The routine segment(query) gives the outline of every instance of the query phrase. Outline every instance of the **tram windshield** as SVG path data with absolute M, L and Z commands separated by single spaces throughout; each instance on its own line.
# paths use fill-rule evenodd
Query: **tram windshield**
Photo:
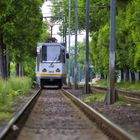
M 60 61 L 60 46 L 56 45 L 58 46 L 42 46 L 42 61 L 47 61 L 51 62 L 56 61 Z

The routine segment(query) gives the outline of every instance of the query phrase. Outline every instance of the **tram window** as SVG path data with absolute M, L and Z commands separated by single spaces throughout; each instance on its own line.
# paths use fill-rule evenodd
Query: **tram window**
M 69 59 L 69 53 L 66 53 L 66 58 Z
M 37 71 L 39 71 L 39 65 L 40 61 L 39 63 L 40 59 L 39 61 L 39 55 L 37 55 Z
M 42 61 L 47 61 L 47 46 L 42 46 Z
M 62 63 L 65 63 L 65 50 L 62 50 Z
M 42 61 L 44 61 L 45 63 L 45 61 L 49 62 L 56 61 L 60 61 L 60 46 L 56 45 L 57 46 L 50 45 L 44 46 L 46 45 L 42 46 L 41 55 L 42 53 Z
M 47 61 L 60 61 L 60 46 L 48 46 L 47 49 Z

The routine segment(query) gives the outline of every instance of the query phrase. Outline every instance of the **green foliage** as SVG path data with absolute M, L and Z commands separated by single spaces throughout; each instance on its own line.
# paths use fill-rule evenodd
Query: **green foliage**
M 9 60 L 13 62 L 14 63 L 23 63 L 27 61 L 32 58 L 34 58 L 35 60 L 36 45 L 40 38 L 41 33 L 43 32 L 42 25 L 43 20 L 42 19 L 41 7 L 43 2 L 43 0 L 32 0 L 34 1 L 26 0 L 20 0 L 22 1 L 16 0 L 6 0 L 8 1 L 1 0 L 0 3 L 0 48 L 3 44 L 4 43 L 7 47 L 6 54 L 9 55 Z M 45 32 L 48 29 L 46 28 Z M 41 35 L 41 39 L 43 38 Z
M 35 79 L 35 63 L 36 63 L 34 58 L 31 58 L 31 59 L 24 63 L 24 74 L 29 77 L 32 78 L 32 81 L 36 80 Z
M 119 101 L 118 101 L 113 105 L 118 106 L 128 106 L 130 104 L 123 95 L 119 95 Z
M 127 54 L 129 48 L 128 45 L 128 32 L 125 26 L 124 26 L 125 24 L 124 23 L 126 15 L 125 14 L 125 9 L 121 8 L 123 9 L 119 9 L 117 18 L 116 19 L 117 23 L 116 27 L 117 25 L 117 30 L 115 31 L 117 31 L 116 35 L 117 33 L 117 37 L 116 44 L 117 42 L 116 49 L 116 68 L 118 69 L 125 68 L 129 67 L 128 52 Z
M 40 36 L 42 25 L 42 16 L 41 11 L 39 7 L 39 1 L 19 1 L 15 3 L 13 2 L 14 11 L 12 12 L 16 14 L 15 17 L 16 18 L 14 23 L 15 29 L 15 33 L 13 37 L 12 38 L 8 34 L 7 36 L 8 40 L 5 42 L 9 42 L 9 44 L 12 48 L 11 49 L 13 55 L 12 56 L 13 60 L 14 60 L 17 62 L 23 62 L 21 61 L 26 60 L 27 57 L 31 57 L 35 56 L 33 55 L 36 49 L 36 44 Z M 8 38 L 9 36 L 10 38 Z M 16 43 L 15 41 L 16 39 Z
M 5 124 L 5 122 L 12 118 L 13 116 L 13 114 L 9 112 L 1 112 L 0 110 L 0 126 L 6 125 Z M 8 109 L 8 111 L 9 111 L 9 110 Z
M 0 103 L 6 104 L 10 103 L 10 105 L 12 101 L 12 97 L 16 96 L 20 96 L 24 94 L 29 92 L 31 88 L 32 82 L 30 81 L 32 80 L 26 77 L 18 78 L 13 78 L 15 77 L 11 78 L 7 81 L 3 80 L 0 80 Z
M 107 87 L 107 80 L 101 79 L 97 81 L 95 81 L 97 82 L 93 84 L 92 82 L 91 85 L 96 86 L 103 87 Z
M 131 59 L 133 59 L 133 67 L 137 69 L 138 71 L 140 67 L 139 63 L 140 59 L 139 55 L 140 57 L 139 53 L 140 39 L 139 41 L 140 34 L 139 29 L 140 31 L 140 25 L 139 27 L 140 19 L 140 9 L 139 11 L 140 5 L 140 1 L 138 0 L 134 0 L 132 1 L 127 5 L 126 16 L 126 26 L 129 32 L 129 37 L 132 44 L 133 44 L 131 49 L 130 50 L 134 51 L 132 52 L 131 53 Z
M 117 33 L 117 37 L 116 54 L 116 68 L 117 70 L 124 69 L 130 69 L 134 71 L 139 71 L 140 66 L 139 43 L 139 35 L 140 37 L 139 28 L 140 28 L 139 24 L 139 20 L 140 10 L 139 12 L 140 5 L 140 1 L 138 0 L 133 0 L 131 1 L 118 1 L 117 10 L 117 15 L 116 19 L 117 23 L 116 29 Z M 94 66 L 95 72 L 96 73 L 107 74 L 108 72 L 109 58 L 109 40 L 110 42 L 109 35 L 109 24 L 107 20 L 109 19 L 109 18 L 107 8 L 104 12 L 105 14 L 103 22 L 98 22 L 98 28 L 94 29 L 91 34 L 92 40 L 90 46 L 90 57 Z M 99 13 L 96 14 L 96 19 L 94 16 L 94 20 L 100 20 L 101 18 L 100 12 L 102 13 L 103 15 L 103 9 L 104 10 L 103 8 Z M 93 4 L 96 5 L 101 4 L 103 1 L 97 1 Z M 107 1 L 105 1 L 104 0 L 105 5 L 108 5 Z M 94 21 L 91 23 L 94 24 Z
M 140 45 L 139 43 L 136 47 L 136 51 L 135 56 L 134 64 L 139 71 L 140 69 Z
M 85 103 L 92 102 L 103 102 L 105 97 L 105 94 L 95 93 L 97 94 L 93 94 L 87 97 L 82 99 L 82 101 L 87 102 Z
M 8 104 L 11 104 L 11 100 L 12 100 L 10 96 L 9 97 L 9 92 L 11 88 L 7 81 L 3 80 L 0 80 L 0 103 L 6 104 L 10 105 Z
M 15 71 L 16 67 L 15 63 L 10 63 L 10 76 L 12 77 L 16 76 L 16 72 Z
M 77 51 L 77 61 L 79 65 L 80 63 L 80 69 L 84 69 L 85 61 L 85 48 L 86 50 L 85 45 L 85 40 L 82 42 L 78 42 Z M 71 76 L 73 74 L 74 60 L 74 47 L 73 45 L 70 49 L 71 54 L 70 57 L 71 73 L 72 71 Z
M 138 0 L 124 1 L 118 0 L 117 3 L 116 29 L 116 63 L 115 61 L 116 67 L 115 65 L 116 70 L 124 70 L 139 71 L 140 69 L 140 39 L 139 41 L 140 34 L 139 29 L 140 31 L 139 21 L 140 23 L 140 1 Z M 110 25 L 109 21 L 110 17 L 110 1 L 106 0 L 92 0 L 92 2 L 90 2 L 90 35 L 92 40 L 91 41 L 89 48 L 90 64 L 91 62 L 94 66 L 94 73 L 103 74 L 108 74 L 109 64 L 109 57 L 110 35 Z M 68 1 L 66 0 L 61 0 L 57 1 L 53 0 L 54 8 L 52 8 L 52 12 L 55 17 L 60 17 L 61 15 L 65 15 L 66 19 L 65 23 L 67 26 L 68 22 Z M 86 0 L 78 0 L 78 6 L 79 4 L 78 13 L 79 26 L 78 31 L 85 30 L 85 15 Z M 73 34 L 75 30 L 75 1 L 71 0 L 71 30 Z M 84 59 L 84 50 L 82 50 L 82 44 L 79 46 L 78 61 L 83 64 L 84 64 L 83 57 Z M 63 21 L 63 17 L 61 18 L 55 18 L 52 20 L 59 21 Z
M 83 42 L 79 42 L 78 45 L 78 61 L 79 63 L 84 65 L 85 61 L 85 48 L 86 50 L 85 46 L 86 42 L 85 44 L 85 39 Z
M 13 115 L 11 113 L 7 112 L 0 112 L 0 119 L 10 119 Z M 1 125 L 1 120 L 0 123 Z M 9 110 L 8 109 L 8 111 L 9 111 Z
M 13 78 L 15 77 L 11 78 L 7 81 L 3 80 L 0 80 L 0 125 L 4 124 L 3 123 L 3 119 L 4 121 L 9 119 L 13 116 L 12 111 L 13 113 L 13 107 L 12 107 L 15 102 L 15 100 L 18 96 L 22 96 L 30 92 L 32 83 L 30 79 L 26 77 L 18 78 Z
M 109 24 L 106 24 L 104 27 L 99 30 L 98 38 L 97 42 L 98 56 L 99 61 L 100 59 L 99 64 L 101 64 L 96 66 L 100 68 L 97 69 L 100 69 L 100 73 L 102 74 L 106 74 L 108 73 L 109 65 Z
M 48 32 L 48 24 L 45 20 L 42 25 L 42 31 L 39 42 L 44 42 L 46 39 L 50 37 L 50 34 Z
M 15 92 L 11 92 L 12 95 L 22 95 L 29 92 L 31 88 L 32 82 L 30 81 L 32 80 L 26 77 L 21 77 L 23 78 L 13 78 L 9 79 L 9 82 L 8 80 L 10 87 L 11 85 L 11 90 Z

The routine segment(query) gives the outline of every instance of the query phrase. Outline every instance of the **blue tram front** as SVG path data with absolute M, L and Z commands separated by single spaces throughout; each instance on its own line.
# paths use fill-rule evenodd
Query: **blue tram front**
M 57 85 L 61 88 L 62 85 L 65 80 L 66 76 L 66 72 L 65 57 L 66 52 L 65 48 L 62 44 L 58 43 L 38 43 L 37 48 L 36 68 L 36 73 L 37 81 L 40 85 L 42 88 L 45 85 Z

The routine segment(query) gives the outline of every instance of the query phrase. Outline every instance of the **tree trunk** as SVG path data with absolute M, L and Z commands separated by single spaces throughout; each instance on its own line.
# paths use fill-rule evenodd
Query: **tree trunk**
M 105 79 L 104 74 L 101 74 L 101 79 Z
M 10 77 L 10 61 L 8 59 L 7 64 L 7 76 Z
M 125 70 L 121 69 L 121 81 L 124 81 L 124 71 Z
M 140 80 L 140 70 L 139 72 L 139 82 Z
M 8 77 L 8 70 L 7 57 L 7 49 L 5 44 L 2 46 L 4 47 L 3 50 L 3 56 L 4 64 L 3 62 L 4 68 L 4 78 L 7 79 Z
M 0 41 L 0 79 L 4 78 L 3 77 L 3 63 L 2 50 L 2 46 Z
M 136 80 L 135 76 L 135 72 L 133 71 L 131 71 L 131 80 L 133 84 Z
M 9 57 L 9 53 L 7 51 L 6 55 L 7 53 L 6 57 L 6 61 L 7 63 L 6 67 L 7 65 L 7 76 L 9 79 L 10 75 L 10 62 Z
M 23 64 L 21 63 L 19 63 L 19 76 L 22 77 L 23 75 Z
M 16 76 L 21 77 L 23 76 L 23 64 L 21 63 L 17 63 L 16 66 Z
M 128 82 L 129 82 L 129 68 L 126 68 L 125 71 L 125 81 Z
M 7 79 L 8 76 L 7 71 L 7 59 L 6 54 L 7 56 L 6 50 L 6 46 L 3 42 L 3 38 L 4 37 L 0 36 L 0 80 L 2 78 Z
M 106 73 L 105 78 L 106 81 L 108 79 L 108 75 Z
M 16 66 L 16 76 L 20 77 L 19 76 L 19 63 L 17 63 Z

